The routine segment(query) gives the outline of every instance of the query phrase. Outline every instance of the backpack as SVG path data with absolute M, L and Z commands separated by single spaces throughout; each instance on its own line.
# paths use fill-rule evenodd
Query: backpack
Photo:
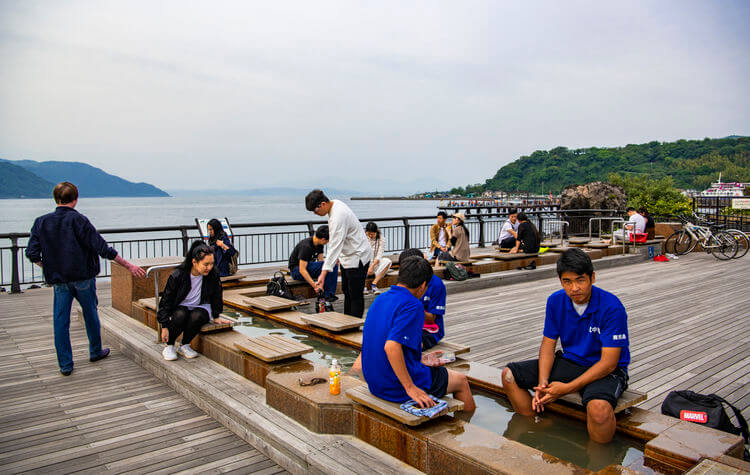
M 238 252 L 235 248 L 235 253 L 231 256 L 229 264 L 229 275 L 233 275 L 237 273 L 238 269 Z
M 738 409 L 717 394 L 703 395 L 689 390 L 671 391 L 665 399 L 661 407 L 662 414 L 678 418 L 682 420 L 699 424 L 729 433 L 742 435 L 747 444 L 749 440 L 748 424 Z M 723 403 L 732 409 L 740 426 L 735 426 L 731 421 L 724 408 Z M 746 461 L 748 456 L 745 450 Z
M 456 264 L 453 262 L 447 261 L 449 262 L 445 262 L 445 276 L 452 280 L 459 281 L 468 280 L 468 273 L 464 266 L 460 264 Z
M 266 294 L 272 296 L 276 296 L 292 300 L 294 300 L 294 297 L 283 274 L 277 271 L 274 275 L 270 280 L 267 286 Z

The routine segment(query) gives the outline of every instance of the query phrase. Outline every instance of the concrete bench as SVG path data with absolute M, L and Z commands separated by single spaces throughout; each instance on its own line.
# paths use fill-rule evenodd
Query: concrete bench
M 499 253 L 492 257 L 497 260 L 503 260 L 503 261 L 538 257 L 538 253 L 524 253 L 518 252 L 520 253 Z
M 271 312 L 284 309 L 288 309 L 300 305 L 300 302 L 276 296 L 262 296 L 258 297 L 245 298 L 244 301 L 247 306 Z
M 306 314 L 302 315 L 301 319 L 311 325 L 323 328 L 331 331 L 338 332 L 349 330 L 361 327 L 364 323 L 363 319 L 337 312 L 324 312 L 326 313 Z
M 416 416 L 406 412 L 400 408 L 400 404 L 381 399 L 371 394 L 365 385 L 346 390 L 345 394 L 350 399 L 366 407 L 397 421 L 410 426 L 416 426 L 428 421 L 449 413 L 463 410 L 464 406 L 463 402 L 457 400 L 446 396 L 441 398 L 447 402 L 447 407 L 442 411 L 432 418 L 421 416 Z
M 314 351 L 313 347 L 280 335 L 264 335 L 259 337 L 249 338 L 244 341 L 234 343 L 235 348 L 249 354 L 266 362 L 272 362 L 300 357 L 303 354 Z

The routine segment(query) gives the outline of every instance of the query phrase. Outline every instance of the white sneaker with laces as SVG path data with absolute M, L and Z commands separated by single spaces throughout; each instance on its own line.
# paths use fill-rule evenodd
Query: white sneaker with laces
M 187 345 L 181 345 L 178 351 L 181 354 L 186 358 L 191 359 L 191 358 L 195 358 L 199 356 L 199 354 L 191 348 L 189 344 L 185 344 Z
M 178 358 L 174 345 L 167 345 L 164 349 L 162 353 L 165 360 L 172 361 L 177 360 Z

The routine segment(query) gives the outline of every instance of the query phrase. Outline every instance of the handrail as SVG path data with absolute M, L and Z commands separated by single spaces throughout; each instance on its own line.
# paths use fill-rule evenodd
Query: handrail
M 158 276 L 159 270 L 170 268 L 171 269 L 176 267 L 180 264 L 164 264 L 150 267 L 146 272 L 146 278 L 153 272 L 154 279 L 155 299 L 155 311 L 157 315 L 157 345 L 160 341 L 161 335 L 161 325 L 158 321 L 159 299 L 159 293 Z
M 602 223 L 600 222 L 603 220 L 620 220 L 623 218 L 617 217 L 594 217 L 589 219 L 589 239 L 593 238 L 592 237 L 592 222 L 594 221 L 598 221 L 599 223 L 599 232 L 598 239 L 601 240 Z
M 560 247 L 563 248 L 564 246 L 564 240 L 565 230 L 567 226 L 569 229 L 569 223 L 568 221 L 560 220 L 551 220 L 550 219 L 549 224 L 560 224 L 560 238 L 561 236 Z

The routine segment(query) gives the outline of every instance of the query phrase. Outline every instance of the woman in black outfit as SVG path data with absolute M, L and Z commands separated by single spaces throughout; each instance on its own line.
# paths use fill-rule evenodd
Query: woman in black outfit
M 218 219 L 211 219 L 207 224 L 207 228 L 209 235 L 208 245 L 212 248 L 214 255 L 214 266 L 217 270 L 220 277 L 224 277 L 230 275 L 230 260 L 237 252 L 225 232 L 221 223 Z
M 200 241 L 196 241 L 192 245 L 182 264 L 177 267 L 168 278 L 162 298 L 160 299 L 157 320 L 162 326 L 161 338 L 168 345 L 163 351 L 164 359 L 176 361 L 178 352 L 187 358 L 194 358 L 199 355 L 190 347 L 190 342 L 199 332 L 202 326 L 213 318 L 215 322 L 224 323 L 229 321 L 218 318 L 223 309 L 222 287 L 218 273 L 214 267 L 214 254 L 211 248 Z M 182 345 L 175 350 L 175 340 L 182 333 Z

